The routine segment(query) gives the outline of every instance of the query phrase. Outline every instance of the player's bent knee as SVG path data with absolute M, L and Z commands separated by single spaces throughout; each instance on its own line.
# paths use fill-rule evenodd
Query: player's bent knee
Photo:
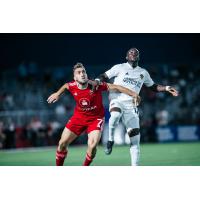
M 88 147 L 91 149 L 97 148 L 95 147 L 98 145 L 98 141 L 96 141 L 92 140 L 94 141 L 89 141 L 88 143 Z
M 68 146 L 68 142 L 61 139 L 59 142 L 59 147 L 62 151 L 63 150 Z
M 129 137 L 133 137 L 137 135 L 139 135 L 140 131 L 140 129 L 139 128 L 135 128 L 128 131 L 128 133 Z
M 121 113 L 121 109 L 117 107 L 114 107 L 110 109 L 110 112 L 114 112 L 112 111 L 117 112 Z

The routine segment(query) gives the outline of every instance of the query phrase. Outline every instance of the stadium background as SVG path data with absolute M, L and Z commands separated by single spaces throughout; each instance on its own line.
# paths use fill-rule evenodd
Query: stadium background
M 141 94 L 143 100 L 140 106 L 142 143 L 141 152 L 141 165 L 200 165 L 200 147 L 199 143 L 200 137 L 200 112 L 199 108 L 200 86 L 199 76 L 200 72 L 200 39 L 199 34 L 0 34 L 0 64 L 1 68 L 0 79 L 0 165 L 54 165 L 55 153 L 55 148 L 65 123 L 73 113 L 74 102 L 70 95 L 66 93 L 55 105 L 48 105 L 46 101 L 47 97 L 64 83 L 72 78 L 72 66 L 78 61 L 83 63 L 86 67 L 89 77 L 93 78 L 108 69 L 115 64 L 125 62 L 125 53 L 130 47 L 135 46 L 140 50 L 141 58 L 139 65 L 147 69 L 156 83 L 175 86 L 180 92 L 180 96 L 176 99 L 165 93 L 156 94 L 143 87 Z M 111 156 L 104 156 L 102 145 L 100 148 L 94 165 L 129 165 L 128 138 L 122 134 L 124 127 L 120 124 L 117 130 L 119 134 L 115 134 L 115 143 L 123 146 L 116 146 Z M 85 146 L 87 139 L 85 134 L 73 143 L 66 165 L 81 165 L 80 159 L 84 157 Z M 109 117 L 107 94 L 104 94 L 104 103 L 106 110 L 106 123 Z M 107 128 L 106 124 L 101 143 L 104 144 L 106 140 Z

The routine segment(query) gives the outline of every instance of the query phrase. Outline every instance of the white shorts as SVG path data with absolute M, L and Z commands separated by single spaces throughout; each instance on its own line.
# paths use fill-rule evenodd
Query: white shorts
M 133 105 L 132 101 L 120 101 L 116 99 L 114 99 L 110 101 L 109 110 L 114 107 L 117 107 L 121 109 L 121 117 L 122 121 L 125 126 L 126 130 L 134 128 L 140 128 L 139 121 L 139 115 L 138 108 Z

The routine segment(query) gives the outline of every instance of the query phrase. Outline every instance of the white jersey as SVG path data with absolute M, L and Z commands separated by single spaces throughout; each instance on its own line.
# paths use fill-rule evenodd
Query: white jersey
M 139 94 L 143 84 L 144 84 L 148 87 L 152 86 L 154 83 L 149 74 L 147 70 L 138 66 L 134 68 L 127 62 L 127 63 L 118 64 L 113 66 L 112 68 L 105 72 L 109 79 L 112 78 L 114 78 L 114 80 L 113 84 L 120 85 L 125 87 Z M 117 92 L 110 92 L 109 97 L 110 100 L 117 99 L 121 101 L 127 101 L 132 100 L 132 97 L 126 94 Z

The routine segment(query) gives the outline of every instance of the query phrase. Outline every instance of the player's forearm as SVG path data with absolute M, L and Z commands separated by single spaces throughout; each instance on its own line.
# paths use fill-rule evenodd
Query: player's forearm
M 155 84 L 152 86 L 148 88 L 155 92 L 163 92 L 167 91 L 166 88 L 167 87 L 162 85 L 156 84 Z
M 113 84 L 109 84 L 109 88 L 112 90 L 116 90 L 122 93 L 124 93 L 128 95 L 133 97 L 137 97 L 138 95 L 138 94 L 131 90 L 122 86 Z
M 67 88 L 66 84 L 65 84 L 56 92 L 58 96 L 59 96 L 64 93 Z
M 133 97 L 137 97 L 138 95 L 138 94 L 127 88 L 120 86 L 118 86 L 118 91 L 122 93 L 124 93 Z

